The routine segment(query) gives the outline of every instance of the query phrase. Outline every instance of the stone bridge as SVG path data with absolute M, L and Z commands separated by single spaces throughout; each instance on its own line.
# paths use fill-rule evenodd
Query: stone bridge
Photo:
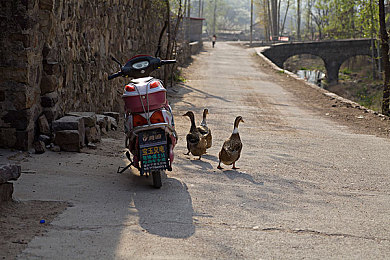
M 371 39 L 350 39 L 348 40 L 340 40 L 324 41 L 308 42 L 286 43 L 275 44 L 263 50 L 262 53 L 269 59 L 278 66 L 282 68 L 285 61 L 290 57 L 302 54 L 309 54 L 317 56 L 323 60 L 326 69 L 327 81 L 330 84 L 334 84 L 338 82 L 338 75 L 340 67 L 345 60 L 358 55 L 367 55 L 371 56 Z

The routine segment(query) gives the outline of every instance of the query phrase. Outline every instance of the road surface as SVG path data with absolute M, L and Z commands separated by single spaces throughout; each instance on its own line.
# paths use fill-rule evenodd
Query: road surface
M 15 185 L 15 197 L 21 200 L 52 200 L 69 201 L 73 204 L 52 222 L 47 233 L 34 238 L 20 255 L 18 259 L 303 259 L 382 259 L 390 257 L 390 179 L 389 140 L 365 134 L 357 134 L 346 127 L 301 106 L 301 100 L 289 92 L 289 85 L 276 81 L 256 63 L 253 50 L 218 41 L 215 48 L 207 47 L 185 71 L 186 83 L 170 92 L 169 96 L 174 112 L 179 140 L 173 169 L 163 181 L 163 186 L 159 191 L 150 187 L 151 180 L 139 176 L 135 170 L 120 175 L 116 173 L 117 166 L 126 164 L 122 151 L 123 138 L 105 138 L 100 146 L 108 150 L 94 153 L 46 153 L 42 155 L 33 155 L 21 164 L 24 169 L 37 170 L 37 174 L 24 174 Z M 213 133 L 213 146 L 200 161 L 195 157 L 184 155 L 186 151 L 185 136 L 191 126 L 188 118 L 180 116 L 189 110 L 194 111 L 198 123 L 204 107 L 209 109 L 208 123 Z M 219 151 L 223 142 L 232 133 L 234 118 L 240 114 L 245 121 L 239 128 L 243 146 L 242 156 L 237 165 L 241 169 L 234 171 L 227 165 L 223 171 L 217 169 Z

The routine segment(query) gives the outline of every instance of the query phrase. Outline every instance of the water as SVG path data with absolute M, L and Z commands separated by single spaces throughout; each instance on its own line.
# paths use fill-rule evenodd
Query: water
M 325 78 L 325 74 L 323 72 L 316 70 L 298 70 L 296 74 L 301 78 L 302 78 L 311 83 L 318 85 L 318 86 L 322 87 L 322 82 Z

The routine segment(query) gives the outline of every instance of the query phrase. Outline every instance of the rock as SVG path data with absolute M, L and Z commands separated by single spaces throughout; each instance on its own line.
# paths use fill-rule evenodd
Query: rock
M 87 144 L 92 142 L 93 143 L 100 142 L 101 140 L 101 133 L 100 128 L 99 126 L 96 126 L 92 127 L 87 127 L 86 130 L 86 138 Z
M 109 130 L 116 130 L 118 128 L 117 121 L 116 119 L 110 116 L 106 116 L 108 117 L 109 126 Z
M 0 128 L 0 147 L 8 148 L 10 147 L 14 147 L 16 143 L 16 129 L 14 128 Z
M 87 143 L 87 147 L 91 149 L 97 149 L 97 146 L 94 144 L 89 143 L 88 145 Z
M 45 153 L 46 149 L 45 151 L 45 143 L 42 141 L 36 141 L 36 143 L 35 141 L 33 145 L 34 147 L 35 153 L 37 154 L 41 154 Z
M 104 130 L 108 131 L 108 117 L 104 115 L 97 114 L 96 117 L 97 115 L 97 123 L 100 127 L 101 130 L 106 129 Z
M 53 130 L 57 134 L 58 131 L 70 130 L 74 130 L 78 131 L 80 146 L 80 147 L 84 146 L 85 142 L 85 127 L 84 120 L 82 117 L 70 116 L 66 116 L 52 122 L 52 126 Z
M 42 77 L 40 87 L 42 95 L 43 94 L 44 94 L 52 92 L 56 90 L 58 86 L 57 79 L 55 75 L 47 75 L 46 73 L 42 73 Z
M 39 135 L 38 140 L 44 142 L 45 145 L 50 145 L 51 141 L 51 138 L 49 136 L 45 135 Z
M 104 112 L 103 115 L 109 116 L 115 118 L 116 122 L 119 122 L 120 114 L 116 112 Z
M 39 132 L 42 134 L 46 135 L 50 135 L 51 133 L 49 124 L 47 119 L 45 115 L 41 115 L 38 119 Z
M 53 0 L 40 0 L 39 3 L 39 8 L 42 10 L 52 11 L 53 7 L 54 3 L 53 5 Z
M 74 116 L 81 117 L 84 119 L 84 123 L 86 127 L 93 127 L 96 125 L 97 119 L 96 114 L 93 112 L 70 112 L 65 114 L 68 116 Z
M 57 131 L 56 130 L 54 143 L 60 147 L 62 151 L 76 152 L 80 152 L 81 147 L 80 140 L 80 134 L 78 130 L 60 130 L 62 131 Z
M 16 180 L 20 177 L 21 173 L 21 166 L 19 165 L 12 164 L 9 164 L 5 165 L 1 165 L 0 168 L 0 183 L 5 183 L 12 180 Z
M 8 182 L 4 183 L 1 183 L 0 186 L 0 203 L 12 200 L 13 188 L 13 184 Z
M 43 113 L 46 117 L 49 123 L 57 119 L 60 114 L 60 110 L 58 104 L 57 104 L 53 107 L 43 108 Z
M 42 107 L 54 107 L 58 101 L 58 96 L 57 92 L 53 92 L 46 94 L 43 96 L 41 96 L 41 103 Z
M 107 135 L 107 131 L 106 128 L 102 128 L 100 129 L 101 131 L 102 136 L 103 135 Z
M 51 151 L 56 152 L 60 152 L 61 150 L 60 146 L 56 145 L 53 145 L 50 149 Z

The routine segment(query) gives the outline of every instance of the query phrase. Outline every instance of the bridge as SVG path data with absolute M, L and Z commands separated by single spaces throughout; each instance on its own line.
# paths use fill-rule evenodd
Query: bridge
M 338 82 L 338 75 L 340 67 L 345 60 L 358 55 L 365 55 L 372 56 L 371 45 L 371 39 L 350 39 L 348 40 L 340 40 L 308 42 L 284 43 L 274 44 L 261 52 L 269 59 L 278 66 L 282 68 L 285 61 L 290 57 L 302 54 L 309 54 L 317 56 L 323 60 L 326 69 L 327 81 L 330 84 L 334 84 Z

